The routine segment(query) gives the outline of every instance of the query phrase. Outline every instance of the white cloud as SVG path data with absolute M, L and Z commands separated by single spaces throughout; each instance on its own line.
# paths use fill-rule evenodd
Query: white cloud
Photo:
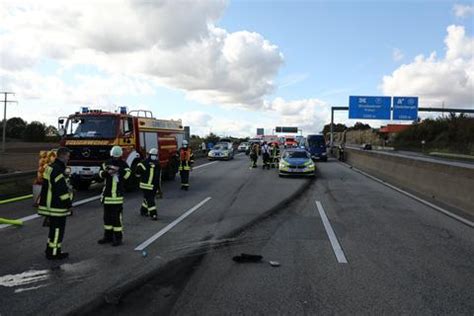
M 321 100 L 312 98 L 311 99 L 291 100 L 286 100 L 282 98 L 275 98 L 272 102 L 267 102 L 265 107 L 267 111 L 273 112 L 276 114 L 275 121 L 275 125 L 294 126 L 301 128 L 305 134 L 310 133 L 317 133 L 321 131 L 325 124 L 329 123 L 330 117 L 330 105 Z
M 386 95 L 413 95 L 420 96 L 421 105 L 439 106 L 443 101 L 447 107 L 473 107 L 474 103 L 474 38 L 466 35 L 464 27 L 452 25 L 447 28 L 447 35 L 445 39 L 446 51 L 444 58 L 439 58 L 435 52 L 432 52 L 428 58 L 420 54 L 410 63 L 402 65 L 391 74 L 383 77 L 383 81 L 380 87 Z
M 394 48 L 392 52 L 392 56 L 393 60 L 398 62 L 399 61 L 403 59 L 404 57 L 404 55 L 402 51 L 398 48 Z
M 110 76 L 146 76 L 157 84 L 184 91 L 189 98 L 205 103 L 214 103 L 252 108 L 261 108 L 265 96 L 275 89 L 273 80 L 283 62 L 283 56 L 276 45 L 271 43 L 258 33 L 245 31 L 229 32 L 216 26 L 226 7 L 227 1 L 221 0 L 184 1 L 178 0 L 143 1 L 124 0 L 82 1 L 50 1 L 46 2 L 5 0 L 0 3 L 1 18 L 0 23 L 0 68 L 11 71 L 10 76 L 21 76 L 21 71 L 32 68 L 42 61 L 52 58 L 66 68 L 79 64 L 93 65 Z M 23 88 L 17 84 L 17 94 L 23 94 Z M 8 88 L 12 83 L 6 80 L 5 84 Z
M 468 17 L 474 13 L 474 7 L 473 5 L 469 5 L 455 4 L 453 7 L 453 11 L 455 15 L 456 16 L 462 18 Z

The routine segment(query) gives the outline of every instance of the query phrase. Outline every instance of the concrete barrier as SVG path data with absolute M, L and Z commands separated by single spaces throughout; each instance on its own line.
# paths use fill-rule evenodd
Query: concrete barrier
M 463 211 L 474 217 L 474 165 L 470 166 L 461 166 L 443 162 L 429 161 L 408 157 L 403 157 L 387 153 L 372 151 L 366 151 L 350 148 L 346 148 L 346 161 L 353 166 L 377 177 L 392 184 L 427 197 L 437 200 L 449 206 Z

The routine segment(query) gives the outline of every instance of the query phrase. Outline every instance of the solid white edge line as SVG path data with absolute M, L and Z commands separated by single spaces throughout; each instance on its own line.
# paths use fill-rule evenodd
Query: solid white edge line
M 77 201 L 72 203 L 73 208 L 74 207 L 82 205 L 93 201 L 98 200 L 101 198 L 101 195 L 97 195 L 86 199 Z
M 100 199 L 101 195 L 97 195 L 92 197 L 77 201 L 73 203 L 72 204 L 73 207 L 79 206 L 96 200 Z M 37 214 L 33 214 L 22 218 L 17 219 L 24 222 L 36 219 L 41 217 L 41 216 Z M 6 228 L 15 225 L 7 224 L 2 224 L 1 226 L 0 224 L 0 229 Z
M 451 212 L 440 207 L 430 202 L 416 196 L 387 182 L 369 174 L 361 170 L 346 163 L 342 162 L 343 164 L 357 172 L 369 178 L 386 186 L 415 200 L 438 211 L 471 227 L 474 227 L 474 222 L 468 220 Z
M 322 205 L 320 201 L 315 201 L 318 210 L 322 221 L 329 239 L 335 255 L 339 263 L 348 263 L 343 250 L 342 249 L 340 245 L 333 229 L 326 214 Z
M 206 167 L 206 166 L 214 164 L 218 162 L 219 161 L 215 161 L 207 163 L 194 167 L 193 166 L 193 170 L 200 169 L 198 168 Z
M 138 251 L 142 251 L 143 250 L 159 238 L 165 234 L 174 227 L 187 217 L 206 203 L 212 198 L 208 197 L 203 200 L 184 213 L 179 217 L 148 239 L 136 247 L 134 250 Z

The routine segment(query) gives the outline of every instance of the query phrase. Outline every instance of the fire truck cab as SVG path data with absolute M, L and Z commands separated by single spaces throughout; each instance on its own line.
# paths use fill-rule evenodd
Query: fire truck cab
M 116 145 L 121 146 L 123 150 L 123 159 L 131 168 L 134 174 L 138 162 L 145 157 L 148 150 L 156 147 L 159 151 L 159 159 L 162 170 L 162 176 L 166 179 L 174 179 L 178 169 L 177 151 L 184 138 L 184 130 L 181 120 L 162 120 L 154 118 L 151 111 L 140 110 L 127 112 L 126 107 L 121 107 L 115 112 L 108 112 L 100 110 L 91 110 L 84 106 L 80 111 L 66 117 L 59 117 L 58 122 L 61 137 L 60 145 L 69 148 L 71 152 L 69 164 L 71 171 L 71 183 L 75 189 L 86 190 L 97 177 L 101 164 L 110 158 L 110 149 Z M 132 175 L 126 185 L 130 190 L 137 186 L 137 178 Z

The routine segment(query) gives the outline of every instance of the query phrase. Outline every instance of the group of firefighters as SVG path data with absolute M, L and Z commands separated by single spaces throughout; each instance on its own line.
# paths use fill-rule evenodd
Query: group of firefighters
M 262 168 L 265 169 L 276 168 L 278 165 L 280 157 L 280 148 L 278 143 L 273 142 L 269 145 L 267 142 L 263 142 L 261 146 L 259 143 L 252 143 L 250 151 L 250 158 L 252 162 L 251 167 L 256 169 L 257 165 L 258 158 L 260 155 L 262 156 L 263 164 Z
M 38 214 L 45 216 L 45 221 L 49 227 L 49 234 L 45 253 L 47 259 L 51 260 L 68 258 L 68 253 L 62 251 L 62 241 L 64 236 L 66 221 L 66 217 L 71 215 L 71 211 L 73 196 L 68 184 L 66 171 L 70 153 L 69 149 L 62 147 L 57 150 L 57 156 L 54 162 L 46 168 L 43 177 L 43 182 L 38 205 Z M 132 171 L 122 157 L 123 153 L 121 146 L 113 146 L 110 152 L 111 158 L 102 164 L 98 177 L 105 181 L 101 199 L 104 209 L 103 219 L 104 225 L 104 235 L 97 243 L 102 244 L 110 244 L 114 246 L 122 245 L 123 235 L 123 224 L 122 215 L 125 189 L 124 182 L 132 175 Z M 139 186 L 143 193 L 143 200 L 140 210 L 141 216 L 148 216 L 153 220 L 157 220 L 157 209 L 155 200 L 157 193 L 162 196 L 161 187 L 161 169 L 158 157 L 158 149 L 153 148 L 148 151 L 146 159 L 138 163 L 135 174 L 139 179 Z M 189 175 L 193 161 L 193 154 L 185 139 L 183 145 L 178 151 L 179 169 L 181 180 L 181 189 L 187 191 L 189 187 Z

